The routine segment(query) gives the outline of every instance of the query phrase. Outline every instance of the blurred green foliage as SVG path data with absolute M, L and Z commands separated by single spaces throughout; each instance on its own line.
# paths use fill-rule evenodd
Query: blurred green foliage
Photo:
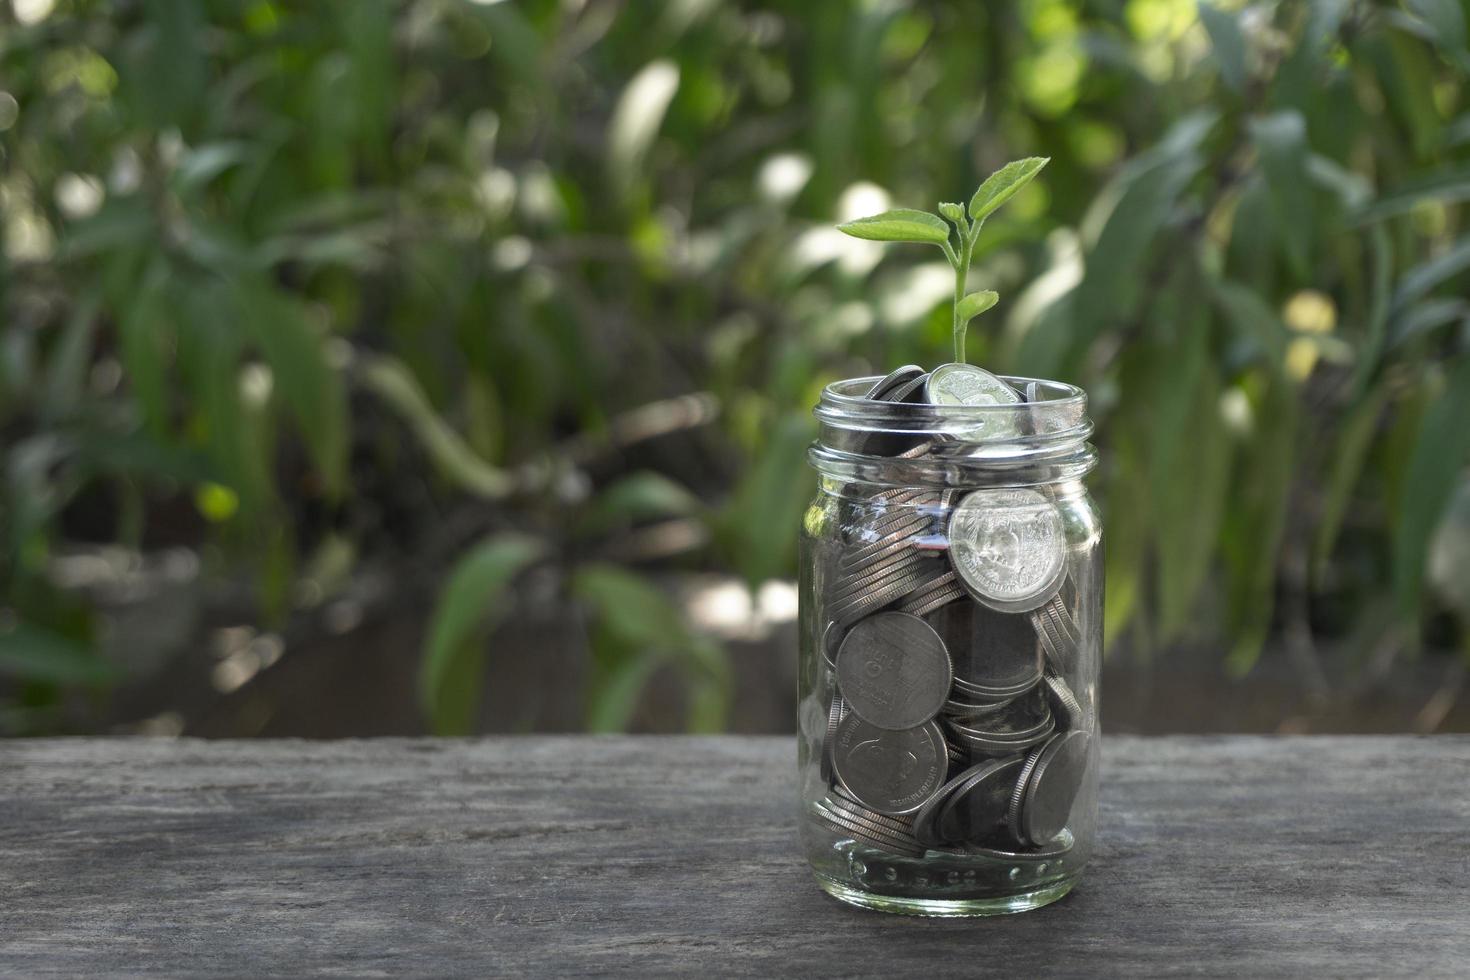
M 0 356 L 0 727 L 51 728 L 59 694 L 115 683 L 89 600 L 56 576 L 57 560 L 84 545 L 197 548 L 209 577 L 244 584 L 259 622 L 280 623 L 316 604 L 356 564 L 406 568 L 457 534 L 424 647 L 423 702 L 437 731 L 469 729 L 488 636 L 526 569 L 541 569 L 590 623 L 589 725 L 619 728 L 655 668 L 673 664 L 687 685 L 691 727 L 719 728 L 729 699 L 730 665 L 654 582 L 662 569 L 730 568 L 751 582 L 791 574 L 798 516 L 813 487 L 803 459 L 816 392 L 832 378 L 948 359 L 950 270 L 933 256 L 843 238 L 832 223 L 892 207 L 955 198 L 1008 158 L 1050 155 L 1047 171 L 991 220 L 976 252 L 977 280 L 1003 295 L 969 357 L 995 370 L 1063 378 L 1088 387 L 1106 461 L 1096 480 L 1108 514 L 1108 632 L 1146 651 L 1184 638 L 1219 639 L 1234 670 L 1249 670 L 1273 627 L 1366 650 L 1386 630 L 1464 638 L 1467 524 L 1459 519 L 1470 440 L 1470 236 L 1470 55 L 1462 0 L 1268 2 L 1197 7 L 1186 0 L 942 4 L 879 0 L 822 3 L 344 0 L 317 3 L 34 0 L 0 12 L 0 190 L 4 227 Z

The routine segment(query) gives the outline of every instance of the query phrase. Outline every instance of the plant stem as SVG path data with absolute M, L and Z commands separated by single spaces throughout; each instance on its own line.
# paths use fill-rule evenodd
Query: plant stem
M 964 297 L 974 244 L 974 235 L 967 233 L 969 229 L 962 229 L 960 235 L 961 247 L 957 262 L 953 262 L 956 273 L 956 284 L 953 304 L 952 323 L 954 351 L 954 362 L 965 363 L 965 342 L 968 324 L 961 322 L 959 310 L 960 304 Z

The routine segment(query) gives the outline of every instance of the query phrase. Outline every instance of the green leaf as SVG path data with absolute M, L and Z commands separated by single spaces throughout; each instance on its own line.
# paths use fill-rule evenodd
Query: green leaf
M 1280 370 L 1284 361 L 1289 332 L 1277 313 L 1258 292 L 1243 284 L 1230 281 L 1222 281 L 1215 284 L 1214 295 L 1225 318 L 1239 338 L 1254 346 L 1258 346 L 1265 356 L 1266 361 L 1273 370 Z
M 8 632 L 0 633 L 0 675 L 61 685 L 101 685 L 116 680 L 120 673 L 116 666 L 98 656 L 85 646 L 63 635 L 35 625 L 22 623 Z
M 1404 181 L 1374 201 L 1369 202 L 1353 216 L 1360 225 L 1406 214 L 1422 203 L 1434 203 L 1453 204 L 1470 200 L 1470 166 L 1461 165 Z
M 636 709 L 644 687 L 664 659 L 655 653 L 645 653 L 615 661 L 589 693 L 586 726 L 588 732 L 602 734 L 626 731 Z
M 1312 559 L 1314 577 L 1320 578 L 1325 570 L 1338 536 L 1353 491 L 1359 480 L 1382 412 L 1387 402 L 1388 387 L 1380 384 L 1350 410 L 1338 436 L 1324 486 L 1322 508 L 1315 530 Z
M 1272 619 L 1278 557 L 1285 529 L 1292 486 L 1300 412 L 1291 386 L 1280 375 L 1255 377 L 1265 388 L 1253 405 L 1254 425 L 1249 442 L 1240 447 L 1221 537 L 1227 575 L 1227 614 L 1234 641 L 1226 660 L 1226 668 L 1237 677 L 1249 671 L 1258 658 Z
M 389 355 L 366 358 L 358 371 L 363 384 L 381 398 L 407 421 L 441 474 L 461 488 L 486 499 L 501 499 L 511 491 L 514 482 L 511 475 L 481 459 L 461 436 L 437 412 L 407 366 Z
M 644 176 L 644 164 L 680 83 L 680 68 L 670 59 L 658 59 L 646 65 L 635 74 L 621 93 L 608 125 L 607 146 L 607 161 L 614 189 L 620 199 L 627 200 L 638 180 Z
M 311 323 L 299 301 L 262 284 L 239 286 L 239 299 L 246 326 L 257 341 L 272 371 L 274 389 L 282 394 L 302 433 L 329 496 L 340 496 L 346 480 L 349 423 L 346 387 L 339 371 L 328 363 L 324 341 Z
M 1251 120 L 1248 129 L 1261 157 L 1261 164 L 1266 176 L 1278 233 L 1285 246 L 1288 260 L 1298 278 L 1307 279 L 1313 243 L 1312 184 L 1307 172 L 1308 145 L 1305 119 L 1296 110 L 1284 110 Z
M 635 706 L 643 682 L 651 673 L 658 657 L 673 663 L 684 673 L 691 692 L 689 727 L 693 730 L 720 730 L 723 726 L 731 685 L 729 665 L 723 648 L 711 638 L 691 631 L 680 609 L 663 592 L 639 576 L 620 567 L 594 563 L 579 570 L 572 583 L 573 594 L 591 606 L 599 628 L 602 660 L 590 703 L 590 721 L 602 725 L 626 721 Z
M 957 307 L 957 314 L 961 324 L 967 323 L 976 316 L 992 308 L 998 302 L 998 293 L 992 290 L 982 290 L 965 295 L 960 301 Z
M 1195 605 L 1217 551 L 1217 541 L 1226 506 L 1233 448 L 1219 413 L 1220 379 L 1208 343 L 1208 320 L 1186 300 L 1177 321 L 1181 336 L 1154 359 L 1148 425 L 1153 434 L 1149 458 L 1154 546 L 1158 562 L 1156 619 L 1161 643 L 1179 636 L 1193 620 Z
M 429 622 L 419 673 L 420 700 L 436 734 L 462 734 L 470 732 L 479 701 L 486 651 L 482 639 L 505 612 L 505 593 L 516 576 L 546 553 L 543 542 L 515 533 L 503 533 L 480 543 L 458 561 L 441 589 Z
M 1212 44 L 1222 80 L 1228 88 L 1238 94 L 1243 92 L 1247 81 L 1246 49 L 1237 14 L 1221 10 L 1212 4 L 1200 2 L 1199 15 Z
M 631 474 L 615 482 L 599 493 L 579 525 L 579 529 L 585 532 L 600 531 L 620 523 L 675 516 L 685 516 L 700 513 L 703 509 L 702 503 L 686 487 L 659 473 L 644 471 Z
M 1423 579 L 1426 554 L 1431 536 L 1440 521 L 1460 473 L 1470 455 L 1470 355 L 1462 354 L 1448 366 L 1441 393 L 1422 418 L 1400 493 L 1393 533 L 1393 577 L 1400 613 L 1408 619 L 1416 613 Z
M 949 225 L 941 218 L 931 213 L 912 209 L 896 209 L 879 214 L 861 218 L 837 226 L 839 230 L 855 238 L 878 241 L 944 244 L 948 242 L 950 231 Z
M 976 191 L 969 203 L 968 211 L 972 221 L 981 221 L 1000 207 L 1033 179 L 1048 162 L 1050 158 L 1032 157 L 1011 162 L 989 176 Z
M 965 217 L 965 211 L 962 205 L 955 203 L 940 203 L 939 210 L 941 216 L 957 225 L 961 225 Z
M 1434 534 L 1428 554 L 1428 579 L 1437 596 L 1458 614 L 1463 628 L 1470 624 L 1470 478 L 1462 478 Z
M 1398 314 L 1439 286 L 1470 269 L 1470 236 L 1466 236 L 1441 254 L 1406 271 L 1400 278 L 1391 303 L 1391 315 Z
M 748 467 L 719 518 L 720 538 L 734 568 L 752 585 L 773 577 L 792 574 L 799 523 L 815 488 L 815 479 L 805 461 L 806 448 L 815 434 L 815 424 L 807 412 L 795 412 L 779 420 L 754 465 Z

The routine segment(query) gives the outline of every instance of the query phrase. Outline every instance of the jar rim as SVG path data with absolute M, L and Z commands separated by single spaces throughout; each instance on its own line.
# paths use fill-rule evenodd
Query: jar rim
M 823 474 L 849 480 L 903 485 L 908 481 L 954 485 L 1029 485 L 1085 475 L 1095 463 L 1095 453 L 1087 442 L 1094 428 L 1087 414 L 1088 395 L 1082 388 L 1064 382 L 1002 375 L 1004 381 L 1037 399 L 1013 404 L 974 406 L 879 401 L 865 397 L 879 377 L 847 378 L 827 385 L 813 413 L 822 425 L 818 439 L 809 450 L 808 458 Z
M 1087 439 L 1093 429 L 1087 414 L 1088 396 L 1084 389 L 1064 382 L 1003 374 L 1002 380 L 1036 399 L 1010 404 L 984 405 L 951 405 L 884 401 L 866 398 L 866 393 L 881 379 L 877 376 L 844 379 L 827 384 L 813 413 L 825 428 L 843 432 L 895 432 L 944 436 L 961 430 L 971 433 L 995 433 L 978 438 L 982 443 L 1010 442 L 1020 433 L 1052 443 Z

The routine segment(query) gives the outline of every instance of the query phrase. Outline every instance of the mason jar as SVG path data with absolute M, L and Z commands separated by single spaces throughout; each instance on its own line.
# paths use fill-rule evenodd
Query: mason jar
M 839 381 L 825 388 L 815 413 L 822 428 L 808 455 L 821 480 L 801 531 L 799 715 L 800 827 L 805 854 L 820 886 L 841 900 L 866 908 L 925 915 L 983 915 L 1032 909 L 1059 899 L 1075 885 L 1093 849 L 1098 777 L 1098 685 L 1101 656 L 1103 579 L 1101 518 L 1083 483 L 1095 461 L 1085 392 L 1071 384 L 1005 377 L 1020 402 L 1000 405 L 924 404 L 872 397 L 880 378 Z

